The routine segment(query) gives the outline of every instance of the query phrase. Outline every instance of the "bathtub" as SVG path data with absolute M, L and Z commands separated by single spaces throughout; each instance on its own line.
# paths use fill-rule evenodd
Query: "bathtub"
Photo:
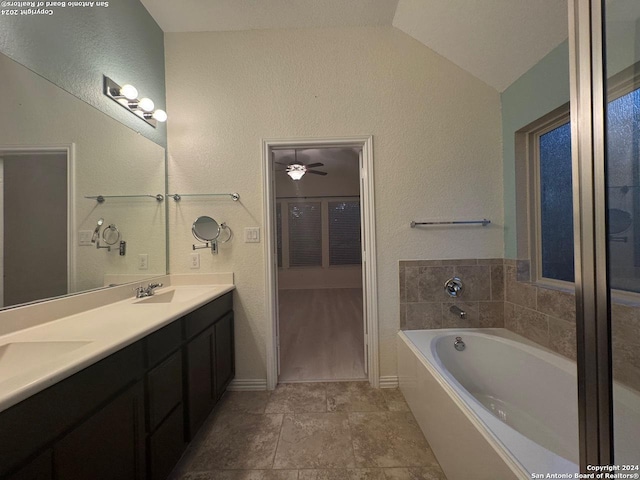
M 506 329 L 441 329 L 399 332 L 398 339 L 399 381 L 401 390 L 449 480 L 485 479 L 498 480 L 534 478 L 533 474 L 560 473 L 575 474 L 579 469 L 576 369 L 574 362 L 542 348 Z M 634 439 L 640 429 L 640 395 L 617 384 L 614 388 L 616 463 L 639 463 L 640 449 Z M 462 352 L 453 348 L 456 336 L 461 336 L 466 346 Z

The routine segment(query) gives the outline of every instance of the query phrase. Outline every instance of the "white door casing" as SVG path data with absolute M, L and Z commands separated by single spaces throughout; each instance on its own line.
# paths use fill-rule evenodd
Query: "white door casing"
M 266 350 L 267 370 L 267 389 L 272 390 L 277 385 L 279 370 L 279 342 L 277 292 L 277 259 L 275 239 L 275 186 L 272 165 L 272 150 L 284 148 L 343 148 L 348 147 L 361 149 L 361 212 L 363 263 L 363 304 L 365 343 L 365 354 L 364 363 L 370 384 L 375 388 L 379 388 L 378 330 L 377 283 L 376 268 L 374 187 L 373 174 L 373 136 L 352 136 L 354 137 L 266 139 L 262 140 L 263 197 L 265 253 L 266 265 L 265 279 L 266 297 L 265 313 L 268 323 L 268 329 Z

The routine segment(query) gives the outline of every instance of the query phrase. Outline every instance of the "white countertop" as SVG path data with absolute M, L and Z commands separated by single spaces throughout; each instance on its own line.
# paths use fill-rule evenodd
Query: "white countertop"
M 233 278 L 230 274 L 222 280 L 229 283 L 203 284 L 198 281 L 212 281 L 211 277 L 198 279 L 196 275 L 178 278 L 182 276 L 164 276 L 166 286 L 156 290 L 156 295 L 161 295 L 175 290 L 178 301 L 170 303 L 152 303 L 141 302 L 130 293 L 128 298 L 110 303 L 0 335 L 0 412 L 87 367 L 144 337 L 216 298 L 234 289 Z M 29 316 L 29 306 L 21 312 L 25 319 Z M 35 307 L 42 308 L 42 303 Z

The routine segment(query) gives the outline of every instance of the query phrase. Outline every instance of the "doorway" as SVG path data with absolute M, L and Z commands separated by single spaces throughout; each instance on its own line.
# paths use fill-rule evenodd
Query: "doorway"
M 279 382 L 343 380 L 368 380 L 374 387 L 378 387 L 377 334 L 377 305 L 375 301 L 375 243 L 373 215 L 372 137 L 312 140 L 305 139 L 263 141 L 263 159 L 265 214 L 265 255 L 267 259 L 267 313 L 272 328 L 267 343 L 267 387 L 272 390 Z
M 361 148 L 329 148 L 277 149 L 272 152 L 275 183 L 275 201 L 276 219 L 275 240 L 277 247 L 278 276 L 277 283 L 279 336 L 280 340 L 280 369 L 279 382 L 366 380 L 362 297 L 362 266 L 359 157 Z
M 27 303 L 43 298 L 57 297 L 68 293 L 71 280 L 70 269 L 71 264 L 70 251 L 70 197 L 68 185 L 71 173 L 70 162 L 70 147 L 3 147 L 0 152 L 0 308 Z

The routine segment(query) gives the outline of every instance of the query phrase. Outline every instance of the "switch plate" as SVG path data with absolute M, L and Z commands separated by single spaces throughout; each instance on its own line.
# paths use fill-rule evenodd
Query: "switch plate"
M 199 269 L 200 267 L 200 257 L 199 253 L 194 253 L 190 254 L 190 268 L 193 269 Z
M 147 270 L 148 268 L 148 254 L 139 254 L 138 257 L 138 269 L 141 270 Z
M 260 227 L 245 227 L 244 231 L 245 233 L 245 243 L 259 243 L 260 241 Z
M 92 245 L 91 238 L 92 240 L 93 231 L 91 230 L 85 230 L 83 231 L 79 231 L 78 234 L 78 245 L 81 246 L 90 246 Z

